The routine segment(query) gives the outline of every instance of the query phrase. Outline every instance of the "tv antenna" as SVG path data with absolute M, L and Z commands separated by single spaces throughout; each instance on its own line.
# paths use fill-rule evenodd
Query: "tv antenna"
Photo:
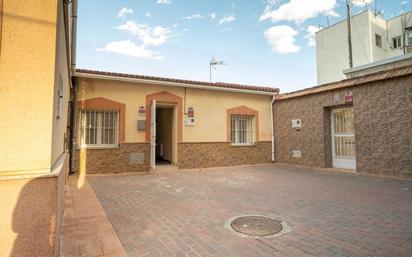
M 210 83 L 212 83 L 212 66 L 215 71 L 216 69 L 215 65 L 226 65 L 226 62 L 219 60 L 218 60 L 214 57 L 210 60 L 209 64 L 210 78 Z

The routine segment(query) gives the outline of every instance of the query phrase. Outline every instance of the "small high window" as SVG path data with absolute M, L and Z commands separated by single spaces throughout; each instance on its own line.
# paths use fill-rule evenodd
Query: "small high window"
M 408 30 L 407 33 L 407 45 L 410 46 L 412 45 L 412 30 Z
M 119 112 L 116 110 L 81 110 L 79 113 L 79 130 L 78 132 L 79 140 L 78 140 L 80 147 L 117 147 L 119 139 Z
M 400 36 L 392 38 L 392 46 L 394 49 L 401 48 L 402 46 L 402 36 Z
M 382 39 L 381 35 L 377 34 L 375 34 L 375 43 L 377 47 L 382 48 Z
M 254 140 L 253 119 L 255 118 L 253 116 L 235 115 L 231 115 L 231 143 L 234 145 L 250 145 L 255 143 Z

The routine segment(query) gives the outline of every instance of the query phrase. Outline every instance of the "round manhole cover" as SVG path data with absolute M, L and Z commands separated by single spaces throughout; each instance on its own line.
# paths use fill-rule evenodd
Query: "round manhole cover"
M 231 227 L 237 232 L 252 236 L 267 236 L 275 234 L 282 230 L 282 225 L 280 221 L 275 220 L 271 218 L 260 216 L 242 216 L 244 217 L 239 217 L 235 219 L 231 222 Z

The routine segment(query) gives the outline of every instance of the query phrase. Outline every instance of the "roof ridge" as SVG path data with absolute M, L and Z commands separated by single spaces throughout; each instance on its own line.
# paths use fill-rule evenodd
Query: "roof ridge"
M 286 99 L 308 95 L 313 94 L 319 93 L 336 89 L 343 88 L 351 86 L 355 86 L 364 84 L 394 78 L 404 76 L 412 74 L 412 65 L 406 65 L 406 66 L 394 68 L 389 70 L 385 70 L 379 71 L 365 75 L 351 78 L 347 78 L 339 81 L 331 82 L 306 88 L 292 92 L 284 93 L 277 95 L 278 100 Z
M 152 80 L 169 82 L 182 83 L 209 86 L 228 88 L 233 88 L 237 89 L 258 91 L 278 93 L 279 89 L 274 87 L 268 86 L 263 86 L 240 84 L 235 83 L 217 82 L 211 82 L 201 81 L 182 79 L 162 77 L 143 75 L 114 72 L 111 72 L 95 70 L 85 69 L 76 69 L 76 72 L 81 73 L 85 73 L 98 75 L 113 76 L 131 78 L 145 79 Z

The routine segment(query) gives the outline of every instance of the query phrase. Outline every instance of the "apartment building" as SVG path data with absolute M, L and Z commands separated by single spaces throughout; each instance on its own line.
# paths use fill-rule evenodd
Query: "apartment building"
M 353 59 L 353 68 L 400 56 L 411 51 L 410 46 L 412 44 L 412 13 L 408 12 L 393 18 L 385 20 L 380 14 L 367 10 L 351 17 L 351 32 Z M 347 20 L 343 21 L 322 29 L 316 33 L 317 74 L 318 85 L 341 80 L 346 78 L 345 72 L 350 72 L 347 33 Z

